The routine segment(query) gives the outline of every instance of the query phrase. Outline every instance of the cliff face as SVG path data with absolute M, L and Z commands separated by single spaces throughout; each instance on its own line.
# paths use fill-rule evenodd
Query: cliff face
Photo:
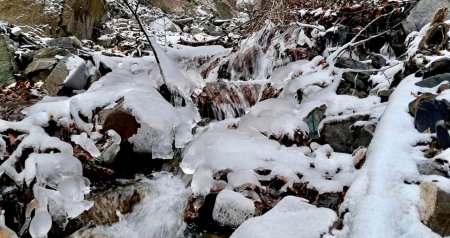
M 65 0 L 66 3 L 64 8 L 62 25 L 67 28 L 65 30 L 72 35 L 76 36 L 80 39 L 92 39 L 95 31 L 95 27 L 98 26 L 105 17 L 107 13 L 107 7 L 106 3 L 102 0 L 92 0 L 88 1 L 72 0 Z
M 57 0 L 51 1 L 29 0 L 0 0 L 0 19 L 13 24 L 20 25 L 41 26 L 40 29 L 44 29 L 43 34 L 49 36 L 57 36 L 74 35 L 81 39 L 92 39 L 95 28 L 104 18 L 107 13 L 107 7 L 103 0 L 92 0 L 88 1 L 72 0 Z

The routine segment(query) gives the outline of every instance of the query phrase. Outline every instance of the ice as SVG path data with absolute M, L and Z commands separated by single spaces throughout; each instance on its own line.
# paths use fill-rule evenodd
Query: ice
M 229 172 L 227 175 L 228 185 L 232 186 L 230 187 L 232 188 L 236 188 L 242 185 L 247 184 L 255 184 L 259 186 L 261 185 L 257 178 L 255 173 L 253 171 L 247 170 L 243 170 L 245 171 L 241 171 Z
M 50 214 L 44 209 L 36 211 L 35 215 L 31 221 L 29 230 L 30 234 L 33 238 L 46 238 L 47 234 L 50 230 L 52 225 L 52 220 Z
M 2 237 L 9 238 L 18 238 L 18 235 L 17 237 L 16 233 L 6 226 L 5 221 L 5 212 L 6 211 L 2 210 L 0 212 L 0 233 Z
M 181 94 L 186 100 L 190 100 L 190 97 L 194 90 L 194 86 L 191 81 L 184 76 L 180 71 L 177 66 L 175 62 L 168 57 L 166 53 L 156 42 L 155 38 L 151 36 L 150 40 L 159 62 L 160 69 L 166 84 L 169 89 L 173 92 L 177 92 Z
M 143 200 L 138 204 L 133 207 L 133 211 L 120 217 L 120 222 L 109 226 L 98 226 L 92 229 L 92 234 L 103 235 L 106 237 L 117 238 L 128 237 L 139 238 L 143 237 L 150 238 L 173 237 L 185 237 L 183 233 L 186 227 L 186 224 L 183 219 L 183 215 L 190 193 L 186 186 L 186 182 L 179 177 L 168 173 L 154 173 L 154 178 L 150 180 L 147 178 L 140 177 L 143 188 L 145 194 Z
M 251 217 L 255 215 L 255 207 L 253 201 L 252 201 L 241 194 L 230 190 L 222 190 L 217 196 L 212 215 L 214 220 L 221 225 L 236 227 L 243 223 L 246 220 Z
M 274 99 L 269 99 L 259 103 L 252 107 L 246 115 L 244 115 L 240 121 L 240 127 L 245 128 L 251 128 L 268 135 L 282 136 L 286 134 L 290 138 L 294 138 L 295 133 L 297 130 L 305 132 L 308 132 L 308 125 L 302 119 L 307 116 L 308 111 L 306 112 L 299 107 L 296 102 L 290 102 L 286 100 Z
M 310 204 L 304 199 L 291 196 L 287 196 L 280 201 L 276 206 L 262 216 L 251 218 L 238 227 L 231 236 L 231 238 L 250 238 L 254 237 L 263 238 L 274 238 L 272 237 L 283 238 L 299 237 L 306 238 L 317 238 L 321 237 L 329 231 L 329 229 L 338 218 L 336 214 L 333 210 L 325 208 L 318 208 Z
M 354 178 L 356 169 L 353 166 L 351 155 L 331 152 L 330 155 L 321 152 L 320 145 L 312 158 L 307 156 L 303 153 L 309 151 L 302 147 L 286 147 L 279 144 L 279 143 L 264 136 L 261 133 L 251 129 L 226 129 L 219 127 L 211 127 L 193 140 L 185 149 L 183 153 L 183 159 L 180 165 L 184 172 L 193 175 L 191 188 L 195 195 L 204 196 L 208 194 L 212 188 L 216 185 L 213 178 L 213 174 L 220 170 L 229 169 L 238 173 L 245 170 L 268 169 L 272 171 L 267 178 L 272 178 L 278 175 L 284 177 L 289 180 L 288 184 L 303 181 L 309 181 L 308 187 L 313 187 L 320 192 L 332 192 L 341 191 L 343 186 L 349 186 Z M 333 179 L 327 180 L 323 176 L 328 173 Z M 310 168 L 310 163 L 314 163 L 316 167 L 315 169 Z M 301 180 L 297 174 L 305 175 Z M 339 167 L 340 173 L 337 172 Z
M 80 177 L 67 177 L 58 183 L 57 190 L 61 195 L 61 196 L 74 202 L 79 202 L 83 200 L 84 198 L 84 194 L 88 192 L 89 192 L 88 185 L 89 187 L 89 182 L 87 179 Z
M 71 137 L 71 141 L 72 141 L 76 144 L 77 144 L 86 151 L 92 156 L 96 158 L 98 158 L 100 155 L 101 154 L 97 147 L 92 139 L 88 138 L 88 135 L 84 132 L 79 135 L 72 135 Z
M 198 112 L 192 104 L 176 108 L 166 101 L 154 87 L 157 87 L 156 79 L 143 73 L 133 74 L 123 69 L 117 69 L 107 75 L 96 82 L 85 92 L 69 98 L 53 99 L 44 100 L 23 111 L 27 113 L 27 118 L 44 117 L 43 113 L 47 113 L 47 117 L 61 124 L 68 125 L 73 121 L 86 135 L 82 134 L 72 138 L 95 157 L 100 155 L 87 137 L 91 134 L 94 128 L 94 111 L 104 107 L 113 108 L 117 100 L 124 98 L 124 109 L 129 109 L 141 126 L 138 130 L 138 133 L 128 140 L 133 143 L 135 151 L 145 153 L 152 153 L 155 158 L 169 159 L 173 157 L 172 145 L 174 140 L 177 148 L 184 146 L 192 137 L 191 127 L 198 117 Z M 89 118 L 87 122 L 80 115 Z

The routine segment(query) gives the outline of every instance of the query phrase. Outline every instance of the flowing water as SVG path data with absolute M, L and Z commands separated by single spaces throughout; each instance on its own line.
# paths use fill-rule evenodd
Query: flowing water
M 129 237 L 144 238 L 156 238 L 169 237 L 173 238 L 180 237 L 185 237 L 184 232 L 187 226 L 183 219 L 183 214 L 190 194 L 190 190 L 187 186 L 190 179 L 186 179 L 179 175 L 174 175 L 167 172 L 155 173 L 153 179 L 143 178 L 144 183 L 148 185 L 148 192 L 140 203 L 136 205 L 131 213 L 124 215 L 118 214 L 121 221 L 111 226 L 102 226 L 78 232 L 70 237 L 79 238 L 91 237 L 92 235 L 118 238 Z

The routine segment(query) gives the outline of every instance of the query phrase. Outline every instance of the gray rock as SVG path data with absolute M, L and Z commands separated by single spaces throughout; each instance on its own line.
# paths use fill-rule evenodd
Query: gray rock
M 318 131 L 318 127 L 320 123 L 324 117 L 325 112 L 327 108 L 326 105 L 322 105 L 322 106 L 316 108 L 309 113 L 308 116 L 303 119 L 307 124 L 309 128 L 309 138 L 313 139 L 317 139 L 319 136 Z
M 417 165 L 419 173 L 423 175 L 437 175 L 445 177 L 449 177 L 448 176 L 446 169 L 442 165 L 437 162 L 433 160 L 425 160 L 427 161 L 419 162 Z
M 223 32 L 220 27 L 215 26 L 213 23 L 209 22 L 207 22 L 204 27 L 204 32 L 205 32 L 210 35 L 215 36 L 219 36 L 223 35 Z
M 430 64 L 430 66 L 421 69 L 414 75 L 417 77 L 423 77 L 423 79 L 424 79 L 437 75 L 446 73 L 450 73 L 450 58 L 445 57 L 445 58 L 440 59 L 435 61 Z
M 352 95 L 356 96 L 360 98 L 365 98 L 369 93 L 371 86 L 369 80 L 371 74 L 368 72 L 345 72 L 342 76 L 343 79 L 338 87 L 337 92 L 340 95 Z M 368 70 L 373 68 L 372 65 L 366 64 L 356 60 L 349 58 L 343 58 L 341 57 L 336 60 L 335 66 L 340 68 L 360 70 Z
M 97 39 L 97 44 L 106 48 L 111 48 L 117 41 L 116 37 L 104 35 L 98 38 Z
M 420 214 L 422 222 L 428 226 L 431 230 L 441 235 L 442 236 L 446 236 L 450 235 L 450 226 L 447 224 L 450 224 L 450 193 L 447 192 L 438 187 L 437 185 L 431 182 L 422 182 L 420 186 L 420 195 L 424 205 L 421 207 Z
M 447 121 L 449 117 L 450 113 L 449 109 L 450 105 L 446 100 L 422 100 L 418 105 L 414 120 L 414 124 L 416 128 L 419 132 L 425 132 L 429 130 L 432 134 L 436 132 L 436 126 L 438 122 L 442 120 Z
M 358 121 L 363 121 L 368 120 L 369 116 L 367 115 L 355 115 L 342 120 L 338 121 L 325 122 L 321 131 L 320 132 L 320 141 L 324 144 L 329 144 L 335 152 L 352 153 L 356 149 L 361 146 L 367 146 L 367 140 L 370 143 L 369 133 L 361 139 L 361 128 L 353 127 L 353 124 Z M 363 144 L 358 144 L 358 142 L 361 143 Z
M 25 70 L 24 73 L 31 81 L 36 82 L 45 80 L 51 72 L 55 65 L 57 64 L 58 60 L 54 58 L 45 58 L 43 59 L 38 59 L 29 64 Z
M 77 56 L 71 54 L 68 55 L 57 64 L 51 73 L 45 81 L 43 87 L 51 95 L 61 95 L 63 87 L 78 90 L 83 89 L 87 82 L 89 75 L 88 68 L 84 60 Z
M 67 49 L 72 51 L 77 49 L 81 49 L 83 45 L 81 41 L 77 38 L 73 36 L 69 37 L 65 37 L 50 39 L 50 40 L 46 42 L 48 46 L 57 47 Z
M 421 0 L 412 10 L 409 15 L 402 23 L 403 27 L 408 35 L 410 33 L 413 31 L 418 31 L 424 26 L 432 21 L 437 10 L 442 7 L 446 7 L 450 8 L 450 1 L 446 0 Z M 450 15 L 446 18 L 450 20 Z
M 435 87 L 444 82 L 450 82 L 450 73 L 443 73 L 445 74 L 441 74 L 429 77 L 423 80 L 416 83 L 415 85 L 418 86 L 427 88 L 431 88 Z
M 13 54 L 14 50 L 10 44 L 8 38 L 4 35 L 0 35 L 0 86 L 9 84 L 14 82 L 14 73 L 17 68 L 16 62 L 15 62 Z
M 34 53 L 33 60 L 41 59 L 46 58 L 55 58 L 55 56 L 65 56 L 69 54 L 70 52 L 67 50 L 62 48 L 54 47 L 49 47 L 47 48 L 43 48 L 39 50 Z
M 39 50 L 35 53 L 33 57 L 33 61 L 28 65 L 24 72 L 25 75 L 31 80 L 35 82 L 40 81 L 44 81 L 50 74 L 52 70 L 59 60 L 55 56 L 65 56 L 70 53 L 68 50 L 60 48 L 54 47 L 50 47 L 48 48 L 44 48 Z

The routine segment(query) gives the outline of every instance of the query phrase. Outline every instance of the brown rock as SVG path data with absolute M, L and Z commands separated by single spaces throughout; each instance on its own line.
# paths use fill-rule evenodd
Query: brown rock
M 431 182 L 423 182 L 420 186 L 421 194 L 421 198 L 424 203 L 420 210 L 420 214 L 422 222 L 427 225 L 430 229 L 439 234 L 443 236 L 447 236 L 450 235 L 450 226 L 447 224 L 450 224 L 450 193 L 441 189 L 435 184 Z
M 111 109 L 104 109 L 98 113 L 99 124 L 103 126 L 103 131 L 113 130 L 117 132 L 121 137 L 123 142 L 127 139 L 136 134 L 140 126 L 135 117 L 131 113 L 131 112 L 123 107 L 123 103 L 124 101 L 122 97 L 117 103 L 115 107 Z

